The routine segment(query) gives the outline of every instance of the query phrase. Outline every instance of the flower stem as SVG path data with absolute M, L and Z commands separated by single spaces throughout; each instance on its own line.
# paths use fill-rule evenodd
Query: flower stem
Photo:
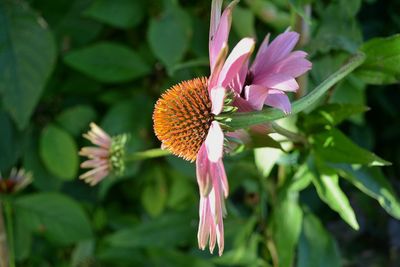
M 307 139 L 303 136 L 299 134 L 288 130 L 282 127 L 276 123 L 274 122 L 271 123 L 272 128 L 275 132 L 288 138 L 292 141 L 297 143 L 301 143 L 305 145 L 309 144 L 308 143 Z
M 364 62 L 366 56 L 362 53 L 358 53 L 349 59 L 348 63 L 343 66 L 337 71 L 331 75 L 311 92 L 307 95 L 298 100 L 293 102 L 291 115 L 297 114 L 313 104 L 317 101 L 334 85 L 344 78 Z M 249 112 L 238 112 L 234 113 L 230 116 L 230 120 L 225 123 L 233 130 L 247 128 L 251 126 L 276 120 L 288 116 L 280 110 L 275 108 L 269 108 L 261 111 Z
M 0 201 L 0 267 L 7 267 L 9 266 L 9 262 L 8 257 L 9 259 L 7 240 L 7 231 L 5 225 L 2 203 Z
M 171 155 L 171 154 L 172 153 L 167 150 L 165 150 L 157 148 L 158 149 L 152 149 L 140 152 L 137 152 L 126 156 L 126 161 L 132 161 L 143 160 L 153 158 L 161 157 Z
M 14 238 L 13 219 L 12 208 L 10 203 L 8 200 L 4 200 L 4 206 L 6 222 L 7 234 L 8 242 L 9 262 L 9 267 L 15 267 L 14 245 Z

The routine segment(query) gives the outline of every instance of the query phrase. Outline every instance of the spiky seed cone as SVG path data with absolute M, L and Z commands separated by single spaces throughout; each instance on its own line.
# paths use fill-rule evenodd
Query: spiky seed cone
M 205 140 L 210 126 L 215 116 L 211 112 L 211 102 L 208 94 L 207 85 L 207 80 L 205 77 L 182 82 L 172 87 L 166 91 L 156 103 L 153 115 L 154 129 L 157 138 L 162 142 L 163 146 L 174 154 L 186 160 L 191 161 L 195 160 L 200 147 Z

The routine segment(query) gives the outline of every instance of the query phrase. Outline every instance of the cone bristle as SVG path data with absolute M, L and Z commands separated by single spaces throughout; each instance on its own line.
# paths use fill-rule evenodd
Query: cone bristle
M 163 145 L 174 154 L 190 161 L 194 161 L 200 148 L 206 137 L 211 123 L 213 119 L 213 115 L 211 112 L 211 102 L 209 98 L 207 87 L 207 78 L 197 78 L 192 80 L 186 81 L 176 85 L 166 91 L 156 103 L 153 115 L 154 129 L 156 135 Z

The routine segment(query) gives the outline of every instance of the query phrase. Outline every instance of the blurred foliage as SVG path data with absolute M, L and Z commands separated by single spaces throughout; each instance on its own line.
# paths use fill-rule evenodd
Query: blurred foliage
M 357 71 L 331 89 L 319 105 L 298 116 L 281 120 L 280 124 L 306 136 L 308 144 L 282 142 L 283 150 L 276 148 L 276 141 L 267 140 L 253 147 L 270 146 L 246 150 L 225 159 L 231 190 L 227 203 L 228 215 L 225 221 L 226 250 L 222 258 L 197 249 L 198 195 L 194 165 L 171 156 L 130 163 L 124 177 L 109 177 L 98 187 L 91 187 L 78 180 L 78 148 L 86 143 L 81 136 L 88 128 L 89 122 L 95 121 L 110 134 L 130 133 L 128 152 L 135 152 L 160 146 L 153 133 L 151 117 L 153 104 L 164 90 L 182 80 L 208 75 L 208 34 L 210 1 L 174 0 L 0 0 L 0 170 L 4 177 L 14 165 L 34 172 L 34 182 L 28 189 L 11 199 L 17 266 L 156 266 L 270 266 L 279 267 L 400 266 L 400 204 L 398 199 L 400 167 L 400 105 L 399 79 L 400 35 L 400 2 L 393 0 L 316 1 L 308 0 L 242 0 L 234 11 L 231 44 L 246 35 L 262 40 L 268 31 L 274 36 L 291 26 L 302 33 L 301 47 L 309 53 L 313 68 L 308 78 L 301 78 L 304 94 L 340 67 L 349 55 L 360 49 L 367 54 L 367 60 Z

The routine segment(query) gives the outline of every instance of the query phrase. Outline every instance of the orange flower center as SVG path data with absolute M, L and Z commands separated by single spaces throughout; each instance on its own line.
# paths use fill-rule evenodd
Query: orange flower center
M 181 157 L 186 160 L 191 161 L 195 160 L 200 147 L 205 140 L 210 126 L 215 116 L 211 112 L 211 102 L 208 94 L 206 78 L 197 78 L 192 80 L 182 82 L 172 87 L 166 91 L 156 103 L 153 115 L 154 126 L 154 130 L 157 137 L 162 143 L 164 147 L 171 151 L 175 155 Z

